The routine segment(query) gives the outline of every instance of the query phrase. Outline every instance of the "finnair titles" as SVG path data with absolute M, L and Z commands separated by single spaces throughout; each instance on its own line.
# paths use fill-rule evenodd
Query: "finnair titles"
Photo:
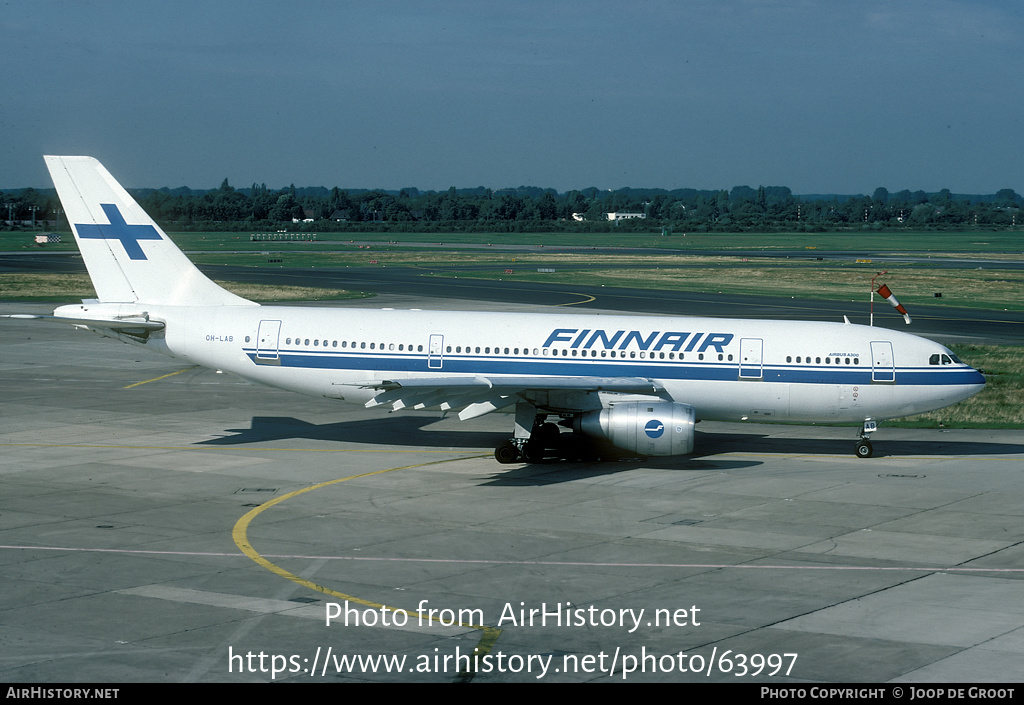
M 700 341 L 699 353 L 703 353 L 709 348 L 714 348 L 718 353 L 722 353 L 724 348 L 735 337 L 730 333 L 713 333 L 663 332 L 655 331 L 648 333 L 646 339 L 641 331 L 633 330 L 629 331 L 619 330 L 611 334 L 601 329 L 560 328 L 553 330 L 544 343 L 544 347 L 549 347 L 554 343 L 571 341 L 570 348 L 589 350 L 597 345 L 605 350 L 626 350 L 633 342 L 639 350 L 657 352 L 670 346 L 672 352 L 678 352 L 682 349 L 686 352 L 693 351 Z M 690 343 L 682 348 L 688 339 Z

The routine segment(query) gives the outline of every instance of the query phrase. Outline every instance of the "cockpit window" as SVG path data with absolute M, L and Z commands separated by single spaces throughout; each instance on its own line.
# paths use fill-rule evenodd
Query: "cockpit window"
M 938 365 L 940 360 L 940 355 L 936 353 L 937 354 L 932 354 L 929 359 L 929 365 Z

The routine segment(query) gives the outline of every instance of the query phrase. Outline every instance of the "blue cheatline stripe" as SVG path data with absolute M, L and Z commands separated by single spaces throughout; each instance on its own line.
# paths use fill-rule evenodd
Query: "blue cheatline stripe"
M 529 358 L 444 355 L 442 368 L 429 368 L 427 355 L 420 353 L 384 353 L 368 354 L 367 350 L 353 353 L 307 351 L 291 352 L 279 351 L 281 368 L 424 373 L 503 375 L 547 375 L 551 376 L 642 377 L 664 380 L 732 381 L 739 380 L 738 362 L 651 362 L 632 359 L 613 362 L 597 359 Z M 812 384 L 840 384 L 855 385 L 872 383 L 872 369 L 869 365 L 834 367 L 786 365 L 764 365 L 762 378 L 753 381 Z M 896 382 L 901 385 L 962 385 L 979 384 L 984 381 L 981 374 L 972 369 L 911 367 L 895 369 Z M 255 360 L 255 349 L 250 348 L 243 351 L 251 360 Z M 743 381 L 752 381 L 748 376 Z

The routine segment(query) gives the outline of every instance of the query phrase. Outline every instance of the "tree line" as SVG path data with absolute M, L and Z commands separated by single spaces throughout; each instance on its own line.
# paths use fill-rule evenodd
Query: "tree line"
M 260 183 L 237 190 L 225 179 L 217 190 L 143 189 L 132 192 L 149 214 L 168 230 L 221 230 L 280 229 L 330 231 L 436 231 L 465 230 L 507 232 L 572 231 L 716 232 L 769 231 L 821 232 L 850 229 L 940 229 L 1011 228 L 1021 225 L 1023 198 L 1008 188 L 991 195 L 954 195 L 947 189 L 934 193 L 904 190 L 893 193 L 878 187 L 871 196 L 818 195 L 795 196 L 787 186 L 736 186 L 729 190 L 663 189 L 637 189 L 600 190 L 594 187 L 564 192 L 535 187 L 494 190 L 482 187 L 431 192 L 410 188 L 394 191 L 314 187 L 273 190 Z M 0 192 L 4 228 L 23 227 L 34 218 L 48 227 L 55 227 L 62 211 L 54 190 L 29 189 Z M 611 221 L 607 213 L 643 214 L 643 218 Z

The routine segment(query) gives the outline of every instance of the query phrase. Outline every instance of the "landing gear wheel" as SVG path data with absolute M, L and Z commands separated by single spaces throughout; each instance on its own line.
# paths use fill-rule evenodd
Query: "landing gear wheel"
M 857 457 L 862 458 L 867 458 L 872 456 L 873 452 L 872 444 L 866 440 L 862 440 L 857 443 L 855 450 Z
M 519 457 L 519 451 L 515 445 L 509 440 L 505 440 L 497 445 L 494 452 L 494 456 L 497 461 L 502 464 L 507 464 L 514 463 Z
M 535 463 L 542 462 L 544 458 L 544 445 L 534 440 L 530 440 L 522 447 L 522 457 L 525 463 Z

